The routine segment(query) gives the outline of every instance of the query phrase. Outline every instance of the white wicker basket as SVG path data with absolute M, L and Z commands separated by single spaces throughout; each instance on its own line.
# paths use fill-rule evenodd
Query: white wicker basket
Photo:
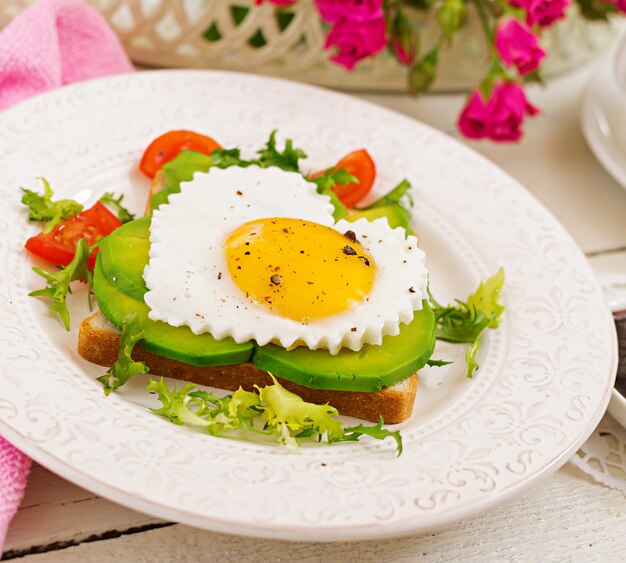
M 328 61 L 328 52 L 323 49 L 326 31 L 312 0 L 299 0 L 287 9 L 292 18 L 287 26 L 279 25 L 276 8 L 268 3 L 257 7 L 252 0 L 87 0 L 104 15 L 119 35 L 133 61 L 139 65 L 161 67 L 191 67 L 241 70 L 291 78 L 338 88 L 389 91 L 406 91 L 406 70 L 387 53 L 361 62 L 352 73 Z M 544 34 L 543 43 L 550 54 L 544 64 L 544 74 L 549 75 L 577 66 L 599 50 L 607 46 L 611 38 L 611 27 L 603 23 L 591 23 L 571 12 L 568 17 Z M 456 37 L 453 45 L 442 54 L 437 81 L 433 86 L 433 90 L 452 90 L 465 89 L 476 84 L 486 65 L 485 43 L 476 18 L 471 13 L 468 24 Z M 423 49 L 433 42 L 439 33 L 434 19 L 415 11 L 411 17 L 421 31 Z M 36 0 L 0 0 L 0 26 L 6 23 L 22 9 Z M 244 18 L 237 25 L 233 10 L 250 8 Z M 211 29 L 209 41 L 204 35 Z M 259 33 L 264 39 L 259 47 Z M 250 45 L 256 39 L 257 46 Z

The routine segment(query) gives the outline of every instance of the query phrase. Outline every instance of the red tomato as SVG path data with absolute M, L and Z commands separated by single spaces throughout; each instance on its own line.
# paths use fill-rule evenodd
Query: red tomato
M 175 158 L 182 150 L 191 150 L 205 154 L 210 155 L 214 150 L 223 148 L 214 139 L 188 130 L 176 130 L 167 132 L 156 139 L 151 143 L 144 153 L 141 160 L 140 168 L 149 178 L 153 178 L 163 165 Z
M 121 221 L 100 202 L 97 202 L 94 206 L 57 224 L 50 233 L 44 234 L 43 232 L 27 240 L 25 248 L 34 254 L 47 260 L 58 266 L 67 266 L 73 258 L 76 243 L 82 238 L 86 238 L 88 246 L 91 246 L 103 237 L 109 234 L 121 225 Z M 92 272 L 95 263 L 97 248 L 90 255 L 88 261 L 89 268 Z
M 353 207 L 364 198 L 371 189 L 374 183 L 376 175 L 376 167 L 374 161 L 365 149 L 360 149 L 349 154 L 342 158 L 332 169 L 342 168 L 354 176 L 359 179 L 359 183 L 337 184 L 333 186 L 333 190 L 345 206 L 349 207 Z M 317 177 L 323 174 L 326 170 L 313 174 L 311 178 Z

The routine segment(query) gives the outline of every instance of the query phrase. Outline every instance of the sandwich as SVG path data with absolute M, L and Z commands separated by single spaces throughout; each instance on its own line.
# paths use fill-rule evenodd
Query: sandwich
M 392 198 L 379 201 L 365 210 L 337 213 L 338 204 L 299 173 L 272 166 L 244 165 L 214 166 L 216 158 L 189 151 L 182 153 L 154 175 L 147 215 L 118 228 L 100 242 L 93 283 L 99 310 L 81 322 L 77 351 L 90 362 L 112 367 L 118 359 L 123 321 L 132 312 L 139 316 L 145 337 L 134 348 L 132 358 L 148 366 L 150 373 L 225 390 L 250 389 L 271 383 L 270 372 L 283 386 L 309 402 L 332 405 L 342 414 L 394 424 L 410 417 L 417 389 L 417 371 L 430 359 L 435 343 L 435 317 L 425 298 L 427 273 L 416 238 L 406 233 L 407 211 Z

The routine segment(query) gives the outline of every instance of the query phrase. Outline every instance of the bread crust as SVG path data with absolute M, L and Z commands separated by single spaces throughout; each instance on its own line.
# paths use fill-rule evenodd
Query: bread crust
M 277 378 L 285 388 L 297 394 L 306 401 L 321 404 L 330 403 L 342 414 L 377 422 L 381 415 L 386 424 L 395 424 L 406 420 L 412 412 L 418 381 L 416 373 L 397 384 L 375 392 L 341 391 L 311 389 L 281 378 Z M 198 367 L 152 353 L 137 344 L 132 355 L 133 359 L 145 362 L 152 374 L 165 376 L 184 381 L 233 391 L 240 387 L 251 392 L 255 385 L 264 386 L 273 383 L 268 373 L 259 369 L 251 363 L 233 365 Z M 119 350 L 120 334 L 106 319 L 102 313 L 98 311 L 82 321 L 78 338 L 78 352 L 85 359 L 96 364 L 109 367 L 117 360 Z

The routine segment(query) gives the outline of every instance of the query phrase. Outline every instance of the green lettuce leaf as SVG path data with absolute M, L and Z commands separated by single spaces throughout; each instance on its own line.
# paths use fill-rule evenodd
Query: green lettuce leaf
M 410 213 L 410 209 L 414 206 L 414 202 L 410 192 L 411 184 L 407 179 L 403 179 L 398 185 L 389 192 L 363 209 L 371 209 L 391 205 L 399 205 L 404 209 Z
M 333 418 L 338 415 L 338 411 L 330 405 L 318 405 L 306 402 L 299 396 L 287 390 L 272 376 L 274 384 L 258 389 L 260 398 L 263 404 L 263 417 L 268 427 L 273 428 L 281 443 L 288 446 L 296 445 L 294 435 L 306 430 L 311 430 L 320 435 L 327 433 L 328 439 L 330 441 L 344 434 L 341 422 Z
M 467 298 L 467 306 L 481 312 L 490 319 L 489 328 L 497 328 L 499 325 L 499 319 L 505 307 L 500 303 L 500 295 L 502 287 L 504 283 L 504 271 L 501 267 L 497 273 L 485 282 L 480 284 L 477 290 Z
M 147 389 L 156 393 L 161 403 L 161 407 L 152 411 L 177 424 L 190 426 L 214 435 L 219 435 L 226 431 L 237 430 L 271 436 L 281 444 L 291 449 L 297 449 L 302 438 L 321 441 L 324 436 L 329 443 L 344 441 L 355 441 L 364 435 L 377 439 L 394 438 L 398 447 L 398 456 L 402 449 L 401 434 L 382 428 L 382 418 L 378 425 L 369 427 L 362 425 L 343 429 L 341 421 L 335 418 L 338 410 L 329 405 L 318 405 L 306 402 L 299 396 L 286 390 L 272 376 L 273 384 L 257 389 L 258 393 L 246 391 L 240 388 L 232 394 L 221 398 L 202 390 L 194 390 L 196 385 L 187 385 L 180 389 L 175 386 L 170 390 L 163 380 L 151 380 Z
M 116 198 L 112 192 L 107 192 L 98 200 L 106 206 L 112 208 L 116 214 L 119 220 L 124 224 L 135 219 L 135 216 L 128 211 L 122 204 L 124 196 L 122 195 Z
M 273 130 L 270 135 L 265 147 L 256 152 L 259 156 L 255 163 L 262 167 L 275 166 L 287 171 L 299 172 L 299 160 L 307 157 L 306 153 L 302 150 L 294 147 L 292 139 L 287 139 L 285 143 L 285 147 L 283 151 L 278 150 L 276 142 L 276 136 L 277 130 Z
M 144 338 L 144 332 L 140 321 L 136 313 L 127 317 L 122 327 L 118 359 L 110 368 L 105 375 L 96 379 L 103 384 L 105 394 L 108 395 L 114 390 L 122 386 L 130 379 L 138 373 L 148 373 L 149 370 L 145 363 L 133 360 L 131 355 L 135 345 Z
M 358 179 L 343 168 L 331 169 L 327 170 L 319 176 L 313 179 L 309 177 L 305 178 L 309 181 L 316 184 L 318 193 L 329 196 L 334 209 L 333 214 L 335 222 L 347 216 L 347 209 L 332 189 L 336 184 L 345 184 L 354 182 L 358 183 Z
M 399 431 L 392 431 L 382 428 L 384 422 L 381 416 L 379 422 L 376 426 L 364 426 L 362 423 L 357 426 L 344 428 L 344 434 L 335 438 L 329 440 L 329 442 L 355 441 L 359 440 L 362 435 L 366 435 L 379 440 L 383 440 L 389 437 L 393 438 L 395 440 L 397 449 L 396 449 L 398 458 L 401 454 L 403 449 L 402 438 Z
M 87 241 L 83 238 L 76 244 L 74 259 L 65 267 L 55 272 L 51 272 L 38 268 L 34 267 L 33 270 L 47 281 L 47 286 L 43 289 L 31 292 L 28 296 L 38 296 L 52 298 L 52 303 L 49 307 L 49 309 L 58 313 L 66 330 L 70 331 L 70 318 L 66 302 L 67 294 L 71 292 L 70 286 L 71 282 L 78 280 L 84 281 L 91 287 L 92 277 L 91 273 L 88 268 L 87 262 L 90 250 L 87 246 Z M 90 288 L 89 295 L 92 293 Z
M 46 221 L 46 225 L 43 232 L 47 235 L 59 222 L 79 213 L 83 208 L 82 204 L 70 199 L 65 199 L 56 201 L 52 201 L 53 192 L 47 180 L 41 177 L 41 180 L 44 185 L 44 193 L 40 194 L 34 191 L 23 188 L 20 189 L 24 193 L 20 202 L 29 208 L 28 219 L 35 221 Z
M 199 414 L 193 411 L 190 407 L 190 403 L 201 403 L 206 401 L 196 393 L 194 397 L 189 392 L 197 386 L 193 384 L 184 385 L 180 390 L 175 386 L 170 390 L 162 376 L 159 381 L 151 379 L 146 389 L 157 394 L 159 400 L 162 404 L 160 408 L 151 410 L 155 413 L 166 418 L 175 424 L 180 425 L 188 425 L 200 428 L 205 428 L 214 424 L 212 420 L 206 420 L 202 415 L 202 409 L 199 408 Z
M 504 306 L 500 302 L 502 287 L 504 283 L 504 271 L 501 267 L 496 274 L 480 284 L 476 291 L 469 296 L 465 302 L 456 299 L 456 304 L 451 304 L 444 306 L 437 302 L 429 289 L 429 300 L 435 316 L 437 326 L 436 331 L 437 339 L 455 343 L 466 343 L 471 345 L 466 354 L 466 362 L 468 367 L 467 376 L 471 378 L 478 366 L 476 362 L 476 356 L 479 349 L 479 338 L 486 328 L 496 329 L 499 325 L 499 320 L 504 310 Z

